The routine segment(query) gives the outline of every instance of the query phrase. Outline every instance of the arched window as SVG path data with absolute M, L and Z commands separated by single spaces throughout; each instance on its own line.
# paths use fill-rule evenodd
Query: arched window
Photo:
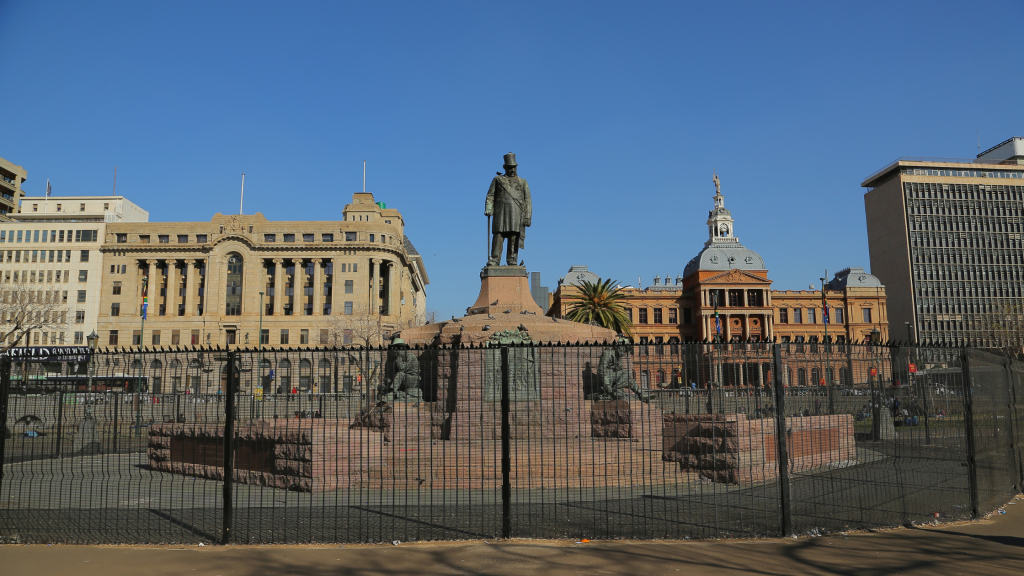
M 849 375 L 848 371 L 845 367 L 841 367 L 839 371 L 840 379 L 840 385 L 846 387 L 850 386 Z
M 649 388 L 650 379 L 650 375 L 648 370 L 643 370 L 641 373 L 641 381 L 640 385 L 643 390 Z
M 301 359 L 299 367 L 299 390 L 305 392 L 310 390 L 312 371 L 312 362 L 308 359 Z
M 259 375 L 260 377 L 260 385 L 263 389 L 263 394 L 270 394 L 274 392 L 273 385 L 270 374 L 272 370 L 272 366 L 270 361 L 264 358 L 260 363 Z
M 820 372 L 819 368 L 815 367 L 811 369 L 811 386 L 815 386 L 820 384 Z
M 322 358 L 318 364 L 318 369 L 320 393 L 332 393 L 331 378 L 331 364 L 329 360 Z
M 277 393 L 281 393 L 286 394 L 291 393 L 292 389 L 291 382 L 291 364 L 289 360 L 285 359 L 278 362 L 279 382 Z
M 172 393 L 181 393 L 185 391 L 182 386 L 181 367 L 181 362 L 176 359 L 172 359 L 168 364 L 168 370 L 170 374 L 172 387 L 171 390 Z
M 202 393 L 201 384 L 203 367 L 201 361 L 197 359 L 192 359 L 189 363 L 186 384 L 186 393 Z
M 806 369 L 802 368 L 798 368 L 797 374 L 798 386 L 807 386 Z
M 159 394 L 163 392 L 162 387 L 162 371 L 163 365 L 160 360 L 152 360 L 150 367 L 150 391 L 155 394 Z
M 225 314 L 229 316 L 237 316 L 241 315 L 242 303 L 242 293 L 243 259 L 238 253 L 229 253 L 228 258 L 225 299 Z
M 656 384 L 660 386 L 665 384 L 665 374 L 664 370 L 660 369 L 656 372 Z

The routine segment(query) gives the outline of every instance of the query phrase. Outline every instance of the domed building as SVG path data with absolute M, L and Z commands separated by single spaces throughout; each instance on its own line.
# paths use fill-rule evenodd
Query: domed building
M 653 285 L 623 286 L 628 314 L 634 325 L 634 338 L 643 362 L 650 362 L 651 368 L 642 370 L 639 379 L 658 385 L 678 384 L 689 380 L 691 371 L 682 360 L 681 344 L 686 342 L 723 341 L 729 342 L 774 341 L 795 343 L 801 348 L 825 341 L 826 326 L 823 305 L 828 305 L 828 339 L 833 342 L 888 341 L 885 289 L 876 277 L 857 267 L 843 269 L 827 284 L 824 300 L 822 290 L 773 290 L 766 263 L 760 254 L 742 244 L 735 234 L 735 220 L 726 207 L 717 176 L 714 204 L 707 221 L 708 239 L 701 250 L 685 265 L 682 274 L 653 277 Z M 577 278 L 595 281 L 599 275 L 585 266 L 572 266 L 552 296 L 548 315 L 563 317 L 571 304 L 564 297 L 577 290 Z M 762 381 L 769 369 L 767 361 L 760 366 L 745 366 L 722 379 L 736 384 Z

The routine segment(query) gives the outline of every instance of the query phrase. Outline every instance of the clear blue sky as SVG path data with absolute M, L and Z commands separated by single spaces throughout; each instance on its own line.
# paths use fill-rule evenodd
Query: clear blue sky
M 483 195 L 505 152 L 514 151 L 533 192 L 534 217 L 522 258 L 552 288 L 572 264 L 588 264 L 595 273 L 633 284 L 681 271 L 705 240 L 716 169 L 741 242 L 763 255 L 776 289 L 798 289 L 843 266 L 869 266 L 861 180 L 900 155 L 971 157 L 982 149 L 1024 132 L 1019 103 L 1024 82 L 1018 62 L 1024 11 L 1023 2 L 533 2 L 287 2 L 57 2 L 0 0 L 0 53 L 4 67 L 0 156 L 29 169 L 28 194 L 41 194 L 49 177 L 55 194 L 110 194 L 114 165 L 118 166 L 118 191 L 150 211 L 152 221 L 204 220 L 237 210 L 240 173 L 246 172 L 246 213 L 262 212 L 271 220 L 334 220 L 361 185 L 362 160 L 368 160 L 367 189 L 405 215 L 407 233 L 423 255 L 430 275 L 427 304 L 443 316 L 464 313 L 479 289 L 478 272 L 486 257 Z

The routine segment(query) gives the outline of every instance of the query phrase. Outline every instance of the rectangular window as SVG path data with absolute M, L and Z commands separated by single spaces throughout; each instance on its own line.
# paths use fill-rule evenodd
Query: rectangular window
M 6 242 L 6 232 L 7 231 L 4 230 L 0 231 L 0 243 Z
M 190 345 L 200 345 L 200 330 L 191 330 L 190 335 Z
M 276 234 L 264 234 L 264 241 L 269 243 L 276 242 Z
M 118 345 L 118 330 L 110 330 L 109 332 L 108 345 L 113 346 Z
M 172 330 L 171 338 L 171 345 L 175 346 L 180 345 L 180 330 Z
M 663 312 L 661 308 L 655 308 L 654 311 L 654 323 L 657 324 L 662 324 L 662 312 Z
M 369 233 L 369 242 L 373 243 L 375 240 L 375 235 L 371 233 L 370 235 Z
M 816 324 L 816 309 L 810 307 L 807 311 L 807 319 L 809 324 Z
M 683 315 L 682 319 L 683 323 L 687 325 L 692 324 L 693 320 L 692 319 L 692 309 L 688 307 L 683 309 Z
M 109 203 L 104 203 L 103 205 L 103 209 L 104 211 L 108 211 L 109 209 Z
M 54 250 L 50 250 L 48 256 L 48 262 L 50 262 L 50 263 L 54 262 L 55 251 Z M 57 251 L 58 253 L 61 251 Z
M 632 324 L 633 320 L 633 309 L 631 308 L 627 308 L 626 311 L 627 317 L 628 319 Z
M 839 324 L 844 324 L 844 308 L 833 308 L 833 314 L 834 318 L 832 319 L 834 323 Z
M 188 235 L 177 235 L 177 241 L 179 244 L 183 244 L 188 243 Z
M 673 308 L 669 308 L 669 313 L 668 324 L 674 324 L 678 323 L 677 309 Z
M 33 250 L 32 252 L 31 250 L 31 260 L 33 263 L 37 262 L 38 251 L 37 250 Z
M 260 344 L 269 345 L 270 336 L 269 335 L 270 329 L 261 329 L 260 336 Z
M 48 230 L 43 230 L 41 233 L 41 242 L 46 243 L 48 240 Z
M 139 235 L 140 243 L 145 244 L 149 244 L 150 242 L 150 235 Z
M 60 232 L 59 230 L 58 242 L 64 242 L 65 234 L 65 233 L 62 229 Z
M 345 329 L 343 332 L 343 344 L 352 344 L 353 340 L 353 330 L 349 329 Z
M 111 308 L 110 315 L 113 316 L 119 316 L 120 308 L 120 304 L 118 303 L 113 303 L 111 304 Z
M 803 323 L 802 316 L 802 309 L 798 308 L 793 308 L 793 323 L 798 324 Z
M 315 235 L 313 234 L 303 234 L 303 242 L 314 242 L 315 240 Z
M 345 232 L 345 241 L 356 241 L 357 239 L 357 233 L 355 232 Z M 19 233 L 19 243 L 20 241 L 20 231 Z
M 82 303 L 86 302 L 86 290 L 78 290 L 77 293 L 77 301 L 78 303 Z
M 289 333 L 288 329 L 280 329 L 280 339 L 279 343 L 282 345 L 285 345 L 289 343 Z
M 85 312 L 83 311 L 76 311 L 75 322 L 77 324 L 83 324 L 85 320 Z
M 349 301 L 348 301 L 344 303 L 344 314 L 347 315 L 352 315 L 353 313 L 353 302 Z
M 309 342 L 309 330 L 307 329 L 301 329 L 300 332 L 300 344 L 308 344 Z
M 116 236 L 116 243 L 127 243 L 128 235 L 123 233 L 117 233 Z M 76 233 L 76 242 L 81 241 L 81 232 L 79 229 Z
M 158 242 L 162 244 L 169 243 L 169 235 L 158 235 Z
M 335 236 L 331 233 L 324 233 L 326 234 L 322 234 L 322 241 L 325 242 L 333 242 L 334 240 L 333 236 Z
M 23 235 L 23 231 L 22 230 L 18 230 L 17 233 L 17 242 L 20 243 L 22 242 Z
M 869 308 L 863 308 L 863 322 L 866 323 L 871 323 L 872 321 L 872 310 Z
M 116 281 L 114 282 L 113 283 L 112 290 L 112 294 L 115 295 L 120 295 L 121 293 L 121 283 L 120 281 Z
M 161 334 L 160 330 L 153 330 L 151 338 L 152 345 L 157 346 L 161 344 Z
M 648 324 L 648 312 L 647 308 L 638 308 L 638 324 Z
M 295 235 L 293 234 L 283 234 L 283 242 L 289 243 L 291 242 L 295 242 Z
M 319 343 L 322 345 L 327 345 L 329 342 L 329 330 L 325 329 L 320 329 L 320 336 Z
M 779 311 L 779 318 L 778 322 L 781 324 L 788 324 L 788 309 L 782 307 Z
M 345 293 L 348 294 L 352 294 L 354 291 L 354 281 L 352 280 L 345 280 Z
M 88 279 L 88 270 L 80 270 L 79 273 L 78 281 L 81 282 L 86 282 Z
M 33 236 L 34 236 L 34 240 L 33 241 L 37 243 L 40 241 L 40 232 L 39 230 L 35 230 Z
M 203 243 L 207 243 L 207 235 L 205 234 L 197 234 L 196 237 L 196 242 L 201 244 Z
M 89 251 L 87 250 L 82 250 L 80 254 L 80 262 L 89 262 Z
M 132 337 L 132 346 L 141 346 L 142 342 L 142 337 L 141 330 L 133 330 Z
M 76 345 L 80 345 L 84 343 L 84 332 L 80 331 L 76 331 L 78 332 L 74 332 L 74 342 L 72 342 Z
M 80 203 L 80 212 L 84 212 L 85 210 L 85 205 L 84 203 Z

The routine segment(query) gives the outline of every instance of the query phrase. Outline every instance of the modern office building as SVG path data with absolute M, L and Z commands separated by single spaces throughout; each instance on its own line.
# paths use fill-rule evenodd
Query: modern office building
M 19 210 L 19 203 L 23 193 L 21 186 L 27 179 L 27 170 L 0 157 L 0 221 L 9 220 L 11 215 L 16 214 Z
M 85 345 L 85 336 L 98 328 L 100 289 L 104 272 L 104 253 L 100 250 L 107 224 L 114 222 L 148 223 L 148 212 L 121 196 L 90 197 L 86 196 L 23 197 L 20 212 L 10 213 L 10 219 L 0 223 L 0 287 L 19 283 L 23 289 L 34 292 L 38 301 L 53 302 L 52 310 L 62 312 L 63 322 L 47 322 L 47 329 L 34 331 L 31 336 L 31 345 Z
M 404 220 L 399 211 L 376 201 L 371 193 L 357 193 L 344 209 L 341 221 L 289 222 L 267 220 L 263 215 L 214 215 L 209 222 L 110 223 L 103 241 L 104 271 L 99 320 L 100 346 L 117 347 L 234 346 L 306 347 L 380 344 L 395 331 L 424 322 L 428 279 L 424 263 L 404 231 Z M 146 326 L 141 323 L 144 297 L 148 299 Z
M 871 175 L 863 182 L 872 273 L 885 285 L 890 300 L 889 329 L 896 339 L 922 342 L 991 345 L 989 326 L 1004 307 L 1020 301 L 1024 267 L 1021 221 L 1024 210 L 1024 139 L 1015 137 L 979 154 L 976 159 L 927 158 L 900 158 Z

